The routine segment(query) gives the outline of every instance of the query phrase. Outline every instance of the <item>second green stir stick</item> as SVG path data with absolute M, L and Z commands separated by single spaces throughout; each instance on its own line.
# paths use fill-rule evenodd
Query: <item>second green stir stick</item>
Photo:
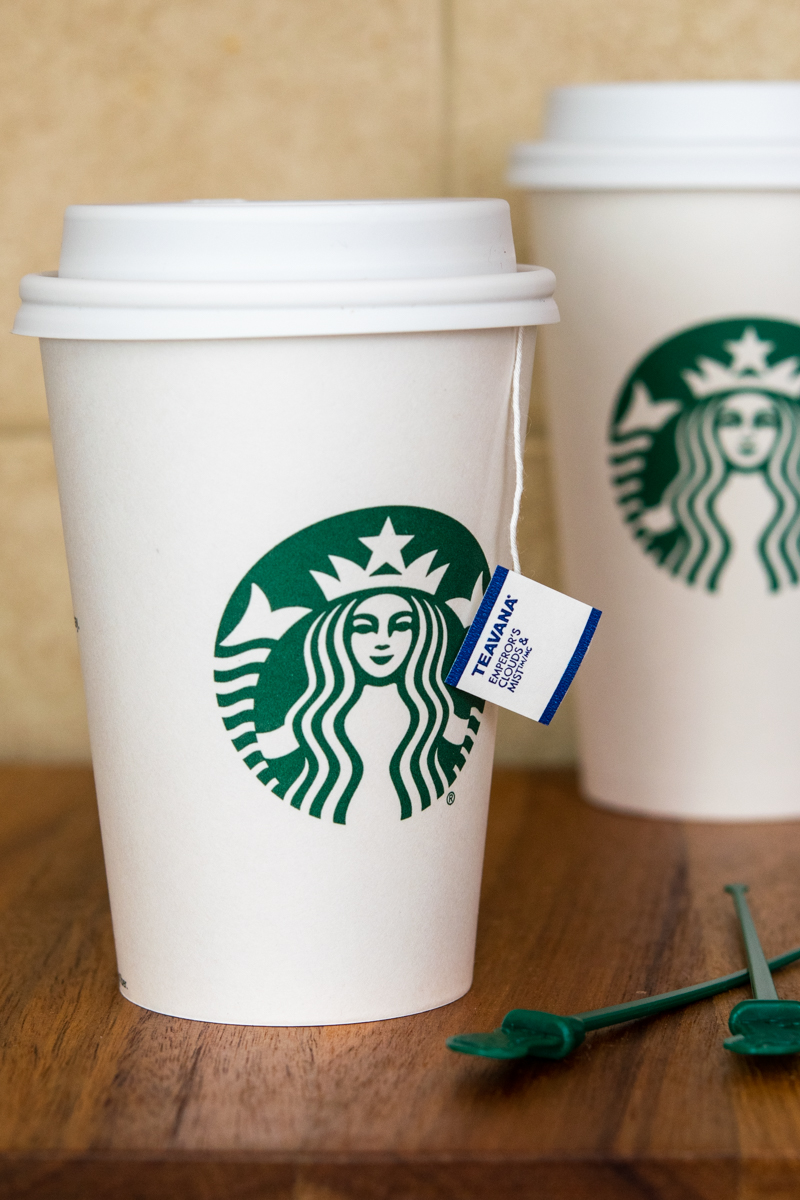
M 777 994 L 768 962 L 765 958 L 745 896 L 749 888 L 744 884 L 730 884 L 724 889 L 732 895 L 742 931 L 754 999 L 743 1000 L 732 1009 L 729 1019 L 729 1027 L 733 1036 L 724 1041 L 725 1048 L 740 1055 L 778 1055 L 800 1052 L 800 1002 L 780 999 Z

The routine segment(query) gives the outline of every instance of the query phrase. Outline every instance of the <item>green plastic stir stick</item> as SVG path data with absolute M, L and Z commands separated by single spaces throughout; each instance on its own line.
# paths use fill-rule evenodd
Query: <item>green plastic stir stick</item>
M 561 1060 L 582 1043 L 588 1031 L 668 1011 L 732 989 L 747 982 L 749 977 L 748 970 L 740 970 L 706 982 L 639 1000 L 567 1016 L 535 1010 L 517 1009 L 509 1011 L 498 1029 L 487 1033 L 461 1034 L 447 1039 L 447 1046 L 452 1050 L 466 1054 L 505 1060 L 532 1057 Z M 800 946 L 769 961 L 768 967 L 777 970 L 800 959 Z
M 780 1055 L 800 1052 L 800 1002 L 779 999 L 770 970 L 773 964 L 766 961 L 745 896 L 749 888 L 744 884 L 730 884 L 724 890 L 732 895 L 742 931 L 754 999 L 741 1001 L 732 1010 L 729 1019 L 729 1028 L 734 1036 L 723 1041 L 725 1048 L 740 1055 Z

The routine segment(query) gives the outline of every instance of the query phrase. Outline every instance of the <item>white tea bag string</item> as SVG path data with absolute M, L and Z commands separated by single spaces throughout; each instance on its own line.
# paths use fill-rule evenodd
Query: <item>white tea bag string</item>
M 499 565 L 495 570 L 446 679 L 446 683 L 480 699 L 487 700 L 546 725 L 552 720 L 586 653 L 601 615 L 599 610 L 523 576 L 520 569 L 517 534 L 523 485 L 523 437 L 520 397 L 522 357 L 525 329 L 520 326 L 516 332 L 515 354 L 511 385 L 511 401 L 515 470 L 515 488 L 509 535 L 513 571 Z
M 521 421 L 520 385 L 525 328 L 521 326 L 517 330 L 511 389 L 511 398 L 515 468 L 515 488 L 509 533 L 512 564 L 514 572 L 520 573 L 520 565 L 517 535 L 523 489 L 524 466 Z

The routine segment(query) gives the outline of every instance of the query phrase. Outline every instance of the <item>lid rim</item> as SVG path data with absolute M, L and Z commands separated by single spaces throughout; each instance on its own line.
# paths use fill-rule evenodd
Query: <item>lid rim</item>
M 636 188 L 750 190 L 792 190 L 800 188 L 800 141 L 796 144 L 701 144 L 577 143 L 555 142 L 521 143 L 511 149 L 507 178 L 516 187 L 549 189 Z
M 251 281 L 104 280 L 63 277 L 51 272 L 34 273 L 24 276 L 20 284 L 20 298 L 36 304 L 81 307 L 95 303 L 110 307 L 225 308 L 328 307 L 390 305 L 411 305 L 421 303 L 456 303 L 474 300 L 488 301 L 512 298 L 545 298 L 552 295 L 556 278 L 548 268 L 518 263 L 515 271 L 481 275 L 455 276 L 429 276 L 413 279 L 399 279 Z
M 319 283 L 179 283 L 172 281 L 106 281 L 65 279 L 52 275 L 27 275 L 19 288 L 23 300 L 13 331 L 21 335 L 89 340 L 173 340 L 247 337 L 302 336 L 481 328 L 552 323 L 560 319 L 552 296 L 556 278 L 547 268 L 522 266 L 513 274 L 389 281 L 323 281 Z

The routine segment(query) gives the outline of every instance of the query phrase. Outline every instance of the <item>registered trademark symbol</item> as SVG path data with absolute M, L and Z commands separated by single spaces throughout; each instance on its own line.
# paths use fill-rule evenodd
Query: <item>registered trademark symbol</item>
M 452 805 L 455 801 L 456 797 L 454 792 L 451 791 L 447 794 L 446 801 L 448 805 Z

